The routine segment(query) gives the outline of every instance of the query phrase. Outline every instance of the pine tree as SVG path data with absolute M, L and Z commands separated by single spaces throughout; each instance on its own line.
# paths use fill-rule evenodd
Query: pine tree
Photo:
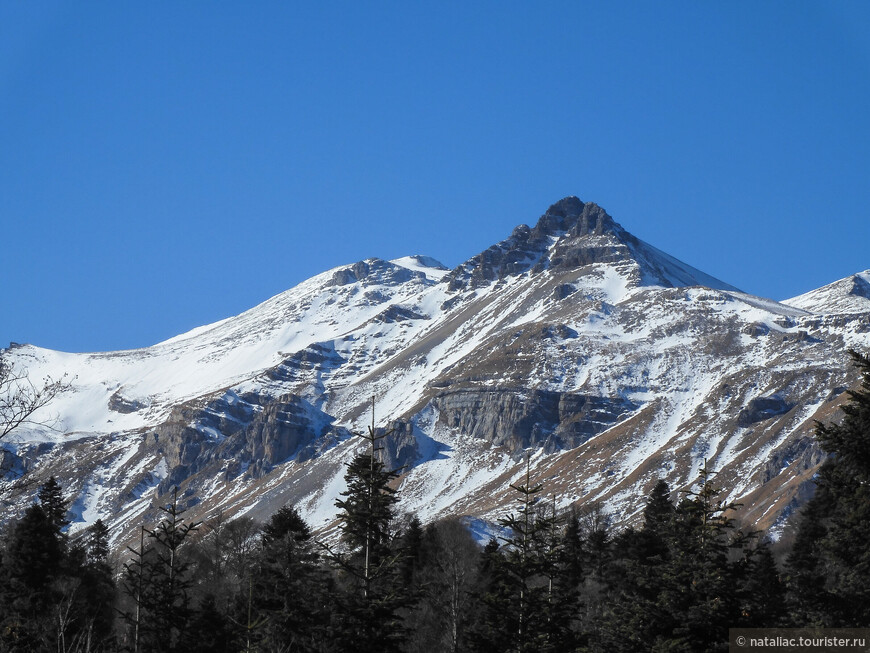
M 508 571 L 503 550 L 496 538 L 491 538 L 481 551 L 478 570 L 478 589 L 475 593 L 476 604 L 476 619 L 470 628 L 469 637 L 472 651 L 476 653 L 501 653 L 509 651 L 513 643 L 516 630 L 514 622 L 505 610 L 505 606 L 509 606 L 514 601 L 515 593 L 512 581 Z
M 483 637 L 493 640 L 499 635 L 506 635 L 509 650 L 520 652 L 559 650 L 565 637 L 563 607 L 558 601 L 567 599 L 568 595 L 559 596 L 556 582 L 562 542 L 560 528 L 562 520 L 552 507 L 539 501 L 543 486 L 531 482 L 530 463 L 527 459 L 524 483 L 509 485 L 518 495 L 518 509 L 499 521 L 506 534 L 500 538 L 504 543 L 503 554 L 492 558 L 492 584 L 484 599 L 487 613 Z
M 669 562 L 675 509 L 670 500 L 670 490 L 666 482 L 659 480 L 653 488 L 647 500 L 642 530 L 628 529 L 619 534 L 613 544 L 612 563 L 609 567 L 607 605 L 601 624 L 599 639 L 607 650 L 618 652 L 639 650 L 670 635 L 675 624 L 674 617 L 658 605 L 665 565 Z
M 63 497 L 62 488 L 53 475 L 45 484 L 40 487 L 38 494 L 39 503 L 49 520 L 57 535 L 61 536 L 65 529 L 70 523 L 67 517 L 68 507 L 68 503 Z
M 109 530 L 101 519 L 97 519 L 97 521 L 87 529 L 87 538 L 85 544 L 88 560 L 90 563 L 104 562 L 109 554 Z
M 53 479 L 39 491 L 40 503 L 33 504 L 11 530 L 0 567 L 0 649 L 35 651 L 80 649 L 86 645 L 94 648 L 109 643 L 113 619 L 114 584 L 110 569 L 103 563 L 89 563 L 84 547 L 69 546 L 66 535 L 59 530 L 65 525 L 66 506 L 60 486 Z
M 40 505 L 32 504 L 12 530 L 3 559 L 3 575 L 5 579 L 0 607 L 0 648 L 7 650 L 24 650 L 24 646 L 30 646 L 35 651 L 47 650 L 53 643 L 54 626 L 52 619 L 56 597 L 53 586 L 60 574 L 63 562 L 64 548 L 52 522 Z
M 237 630 L 227 616 L 217 607 L 217 601 L 213 595 L 207 595 L 192 617 L 188 626 L 188 632 L 186 653 L 234 653 L 240 650 Z
M 733 572 L 728 557 L 733 520 L 729 515 L 738 505 L 718 499 L 722 490 L 713 483 L 714 472 L 709 469 L 706 460 L 700 472 L 699 489 L 689 491 L 676 509 L 670 557 L 663 570 L 657 607 L 664 614 L 673 615 L 674 625 L 671 635 L 663 634 L 660 638 L 660 649 L 665 650 L 705 651 L 727 650 L 728 628 L 738 621 L 739 609 Z
M 159 507 L 166 517 L 152 530 L 143 529 L 142 533 L 148 535 L 148 546 L 144 546 L 144 536 L 139 551 L 131 550 L 135 557 L 125 565 L 124 591 L 133 601 L 133 608 L 123 614 L 131 629 L 130 638 L 133 651 L 153 651 L 157 652 L 183 650 L 191 614 L 189 591 L 193 584 L 190 575 L 190 563 L 182 556 L 181 546 L 198 527 L 198 523 L 184 524 L 183 511 L 178 508 L 177 488 L 173 488 L 172 503 Z
M 804 508 L 792 552 L 787 561 L 793 618 L 801 624 L 822 626 L 861 627 L 870 623 L 870 542 L 867 537 L 867 525 L 870 521 L 870 358 L 851 350 L 853 362 L 863 376 L 860 390 L 848 392 L 849 401 L 841 407 L 845 417 L 838 423 L 827 425 L 818 422 L 815 435 L 821 447 L 829 456 L 816 475 L 816 493 Z
M 561 542 L 558 550 L 557 573 L 555 580 L 556 603 L 564 605 L 562 629 L 565 640 L 564 650 L 575 650 L 586 644 L 588 640 L 583 631 L 581 617 L 584 611 L 581 589 L 585 578 L 585 541 L 577 510 L 573 506 L 565 518 L 565 523 L 561 536 Z
M 753 628 L 769 628 L 787 625 L 785 587 L 768 541 L 762 540 L 755 545 L 744 548 L 742 559 L 737 564 L 736 576 L 737 586 L 737 595 L 740 605 L 738 626 Z
M 337 632 L 341 650 L 352 650 L 361 653 L 398 651 L 402 632 L 399 609 L 412 601 L 402 590 L 399 565 L 401 552 L 392 550 L 393 537 L 391 526 L 398 497 L 390 484 L 398 476 L 397 472 L 386 469 L 381 459 L 381 441 L 390 436 L 393 431 L 381 432 L 375 428 L 373 405 L 372 423 L 366 434 L 356 434 L 368 444 L 367 450 L 354 457 L 345 474 L 347 489 L 336 503 L 339 513 L 342 541 L 349 550 L 343 554 L 323 544 L 330 558 L 342 572 L 348 588 L 342 596 L 342 607 Z
M 309 527 L 294 508 L 284 507 L 274 514 L 263 528 L 262 549 L 257 557 L 251 590 L 251 613 L 244 624 L 257 624 L 250 629 L 252 638 L 264 650 L 318 651 L 319 643 L 327 639 L 331 614 L 328 576 L 320 564 L 319 556 L 314 551 Z

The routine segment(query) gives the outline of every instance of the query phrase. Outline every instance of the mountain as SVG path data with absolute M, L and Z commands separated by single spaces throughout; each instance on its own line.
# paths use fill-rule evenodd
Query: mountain
M 810 479 L 823 457 L 810 436 L 815 419 L 835 418 L 841 395 L 856 380 L 845 352 L 870 346 L 870 312 L 866 272 L 783 303 L 750 295 L 677 260 L 628 233 L 600 207 L 569 196 L 550 207 L 532 228 L 521 224 L 505 239 L 450 271 L 429 257 L 415 256 L 389 261 L 373 258 L 324 272 L 244 313 L 144 349 L 73 355 L 24 345 L 3 352 L 34 378 L 67 376 L 75 387 L 41 415 L 53 428 L 30 428 L 3 442 L 2 463 L 37 483 L 54 474 L 73 496 L 74 530 L 101 518 L 111 526 L 115 543 L 126 541 L 142 521 L 154 523 L 170 489 L 177 485 L 190 519 L 244 514 L 263 519 L 289 501 L 327 538 L 334 527 L 335 502 L 344 488 L 344 466 L 361 443 L 354 435 L 372 422 L 393 430 L 383 453 L 387 464 L 400 471 L 401 508 L 426 520 L 459 513 L 483 528 L 511 508 L 510 483 L 518 479 L 529 456 L 533 474 L 561 506 L 602 504 L 619 524 L 636 519 L 649 488 L 662 476 L 677 490 L 692 486 L 706 458 L 730 498 L 744 504 L 742 517 L 779 532 L 786 518 L 811 493 Z M 8 481 L 2 489 L 19 508 L 32 498 L 32 490 L 14 490 Z
M 809 312 L 824 314 L 853 314 L 860 315 L 870 312 L 870 269 L 785 301 L 789 305 L 803 309 Z

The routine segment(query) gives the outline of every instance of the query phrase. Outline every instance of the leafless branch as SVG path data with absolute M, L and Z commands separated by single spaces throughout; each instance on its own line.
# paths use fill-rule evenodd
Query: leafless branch
M 34 414 L 47 405 L 59 395 L 70 390 L 72 385 L 66 375 L 57 380 L 47 377 L 39 384 L 34 384 L 24 369 L 14 367 L 8 359 L 0 353 L 0 440 L 17 428 L 25 424 L 37 424 L 51 428 L 50 420 L 33 420 Z

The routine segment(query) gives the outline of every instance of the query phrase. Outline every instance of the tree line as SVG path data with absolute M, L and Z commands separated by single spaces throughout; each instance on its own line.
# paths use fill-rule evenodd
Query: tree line
M 425 525 L 397 513 L 396 472 L 385 468 L 378 451 L 386 433 L 371 427 L 361 437 L 367 445 L 346 467 L 347 489 L 336 503 L 341 536 L 335 543 L 320 541 L 292 505 L 279 509 L 263 526 L 244 516 L 228 521 L 220 515 L 204 524 L 187 522 L 175 496 L 162 509 L 164 518 L 153 528 L 141 527 L 139 541 L 124 552 L 109 552 L 110 531 L 99 521 L 73 538 L 68 534 L 67 502 L 54 478 L 39 489 L 36 502 L 5 528 L 0 539 L 0 651 L 163 651 L 442 652 L 502 653 L 600 651 L 727 651 L 729 628 L 793 626 L 870 627 L 870 495 L 870 359 L 852 353 L 864 381 L 859 391 L 849 393 L 841 423 L 817 426 L 816 437 L 829 456 L 816 477 L 817 490 L 800 515 L 792 544 L 777 560 L 764 533 L 738 527 L 732 517 L 737 506 L 724 501 L 714 472 L 705 465 L 693 489 L 676 493 L 661 479 L 644 500 L 642 522 L 622 528 L 597 505 L 560 511 L 528 467 L 523 479 L 507 488 L 516 498 L 514 510 L 502 518 L 500 534 L 480 548 L 461 519 L 451 518 Z

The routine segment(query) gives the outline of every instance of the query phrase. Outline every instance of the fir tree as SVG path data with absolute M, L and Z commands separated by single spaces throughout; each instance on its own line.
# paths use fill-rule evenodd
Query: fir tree
M 562 646 L 565 632 L 563 627 L 560 601 L 568 597 L 558 595 L 556 582 L 561 544 L 560 528 L 561 519 L 550 506 L 538 505 L 543 486 L 531 482 L 530 463 L 527 459 L 524 483 L 509 486 L 518 493 L 518 509 L 499 521 L 506 534 L 500 538 L 504 543 L 504 554 L 492 558 L 492 583 L 489 591 L 484 597 L 487 615 L 485 619 L 483 636 L 479 640 L 505 637 L 510 651 L 520 652 L 559 650 Z
M 39 503 L 49 520 L 57 535 L 61 536 L 65 529 L 70 523 L 67 517 L 68 507 L 68 503 L 63 497 L 62 488 L 53 475 L 45 484 L 40 487 L 38 494 Z
M 793 618 L 801 624 L 824 626 L 859 627 L 870 624 L 870 542 L 867 537 L 867 525 L 870 521 L 870 358 L 851 350 L 851 358 L 863 377 L 860 389 L 848 392 L 849 401 L 841 407 L 845 417 L 838 423 L 828 425 L 817 423 L 816 437 L 821 447 L 829 456 L 816 475 L 816 493 L 804 508 L 792 552 L 787 562 Z
M 319 643 L 327 639 L 331 613 L 329 603 L 330 582 L 313 549 L 310 529 L 294 508 L 285 507 L 276 512 L 263 529 L 262 549 L 257 558 L 251 590 L 252 613 L 246 622 L 250 627 L 252 639 L 264 650 L 318 651 Z
M 109 552 L 109 530 L 101 519 L 97 519 L 97 521 L 86 530 L 87 534 L 85 543 L 85 547 L 87 552 L 88 561 L 92 563 L 105 562 Z
M 28 645 L 35 651 L 50 649 L 55 630 L 52 618 L 57 597 L 53 586 L 60 574 L 64 553 L 64 547 L 54 525 L 40 505 L 34 504 L 29 507 L 13 529 L 3 557 L 3 571 L 2 595 L 0 602 L 0 647 L 6 650 L 24 650 Z
M 609 596 L 598 637 L 606 649 L 618 652 L 639 650 L 658 640 L 669 637 L 674 625 L 674 617 L 659 605 L 665 567 L 670 559 L 670 545 L 672 541 L 675 509 L 670 500 L 670 490 L 666 482 L 659 480 L 653 488 L 647 500 L 642 530 L 628 529 L 615 538 L 608 578 Z
M 134 558 L 125 565 L 125 578 L 123 586 L 126 594 L 133 599 L 134 606 L 123 615 L 131 628 L 131 648 L 135 651 L 153 651 L 158 652 L 182 650 L 186 645 L 187 625 L 191 617 L 189 591 L 193 584 L 190 574 L 190 564 L 182 554 L 181 547 L 191 534 L 198 528 L 199 524 L 184 524 L 183 511 L 178 508 L 177 488 L 173 488 L 172 503 L 159 507 L 166 517 L 152 530 L 143 529 L 143 534 L 148 533 L 148 547 L 144 546 L 144 539 L 138 551 L 133 550 Z
M 764 540 L 753 546 L 746 547 L 742 558 L 737 564 L 737 594 L 740 605 L 738 627 L 770 628 L 787 625 L 786 618 L 786 604 L 785 587 L 768 541 Z
M 188 645 L 185 650 L 189 653 L 235 653 L 240 650 L 237 630 L 226 615 L 218 608 L 216 598 L 212 595 L 207 595 L 193 615 L 188 626 Z
M 103 563 L 89 563 L 83 546 L 68 546 L 66 535 L 59 530 L 64 526 L 66 510 L 60 486 L 53 479 L 40 490 L 40 502 L 29 507 L 23 516 L 12 528 L 0 566 L 0 649 L 32 651 L 94 649 L 110 642 L 113 619 L 114 585 L 110 569 Z
M 674 528 L 669 560 L 662 570 L 661 589 L 657 606 L 661 613 L 672 617 L 673 628 L 670 634 L 664 633 L 659 637 L 659 649 L 664 650 L 705 651 L 727 650 L 728 628 L 737 622 L 739 612 L 735 583 L 728 557 L 733 520 L 729 515 L 738 505 L 718 499 L 722 491 L 713 482 L 714 473 L 708 468 L 706 460 L 701 470 L 698 489 L 689 491 L 675 512 Z
M 367 450 L 353 458 L 345 475 L 347 489 L 337 503 L 343 542 L 349 550 L 343 554 L 323 544 L 331 559 L 343 573 L 347 588 L 343 594 L 337 634 L 341 649 L 364 653 L 369 651 L 385 653 L 398 650 L 402 631 L 399 610 L 411 602 L 402 590 L 399 565 L 401 553 L 392 549 L 393 536 L 391 529 L 397 496 L 390 484 L 399 474 L 386 468 L 381 460 L 381 441 L 391 435 L 393 431 L 381 432 L 375 429 L 374 416 L 366 434 L 356 434 L 368 444 Z

